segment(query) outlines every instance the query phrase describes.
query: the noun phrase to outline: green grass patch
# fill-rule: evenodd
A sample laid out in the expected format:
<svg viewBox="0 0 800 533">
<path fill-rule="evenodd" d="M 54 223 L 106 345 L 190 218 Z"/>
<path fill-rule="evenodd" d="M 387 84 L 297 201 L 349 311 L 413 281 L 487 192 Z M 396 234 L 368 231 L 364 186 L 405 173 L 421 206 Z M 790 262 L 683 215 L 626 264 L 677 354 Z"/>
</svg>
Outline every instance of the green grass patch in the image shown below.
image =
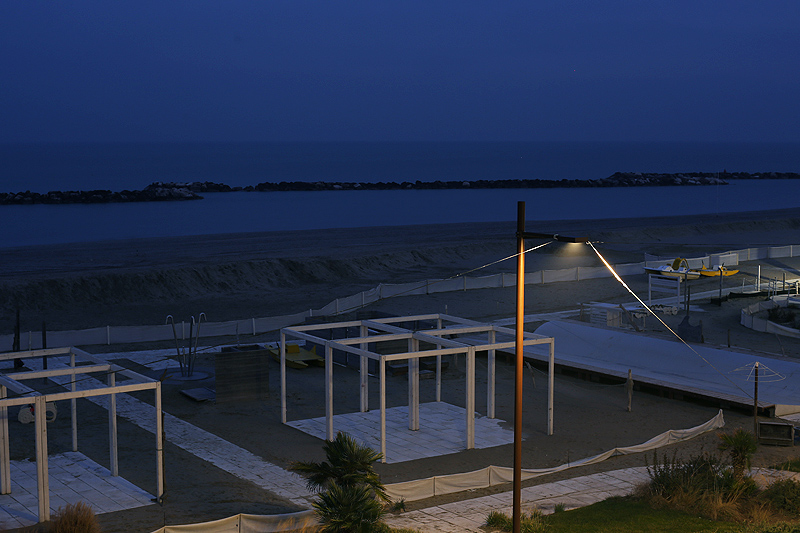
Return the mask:
<svg viewBox="0 0 800 533">
<path fill-rule="evenodd" d="M 742 532 L 741 524 L 711 520 L 668 509 L 653 509 L 643 501 L 630 498 L 614 497 L 592 505 L 565 512 L 548 515 L 547 520 L 547 533 L 560 533 L 640 531 L 660 533 L 713 532 Z"/>
<path fill-rule="evenodd" d="M 790 460 L 780 464 L 774 466 L 772 467 L 779 470 L 783 470 L 795 472 L 800 472 L 800 458 L 797 458 Z"/>
</svg>

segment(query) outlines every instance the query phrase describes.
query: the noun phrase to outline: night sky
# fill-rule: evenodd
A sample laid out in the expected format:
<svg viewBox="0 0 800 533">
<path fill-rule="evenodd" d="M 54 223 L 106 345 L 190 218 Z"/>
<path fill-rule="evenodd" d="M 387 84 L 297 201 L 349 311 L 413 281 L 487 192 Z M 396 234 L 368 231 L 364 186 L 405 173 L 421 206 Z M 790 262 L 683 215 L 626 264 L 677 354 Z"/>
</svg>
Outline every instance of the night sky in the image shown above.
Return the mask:
<svg viewBox="0 0 800 533">
<path fill-rule="evenodd" d="M 688 1 L 444 1 L 141 1 L 118 2 L 73 0 L 66 2 L 0 1 L 0 142 L 191 141 L 729 141 L 800 142 L 800 1 Z"/>
</svg>

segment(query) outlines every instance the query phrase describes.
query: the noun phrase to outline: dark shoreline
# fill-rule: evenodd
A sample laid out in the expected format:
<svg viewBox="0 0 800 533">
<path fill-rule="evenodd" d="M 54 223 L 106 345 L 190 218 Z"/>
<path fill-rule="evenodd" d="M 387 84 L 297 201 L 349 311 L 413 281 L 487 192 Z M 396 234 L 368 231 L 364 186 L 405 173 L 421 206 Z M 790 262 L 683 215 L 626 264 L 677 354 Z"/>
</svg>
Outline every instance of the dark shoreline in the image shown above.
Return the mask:
<svg viewBox="0 0 800 533">
<path fill-rule="evenodd" d="M 398 182 L 357 182 L 323 181 L 309 182 L 297 181 L 263 182 L 254 186 L 234 187 L 222 183 L 206 182 L 155 182 L 140 190 L 126 190 L 115 192 L 109 190 L 32 192 L 0 193 L 0 205 L 69 204 L 122 203 L 132 202 L 202 200 L 201 193 L 234 192 L 334 191 L 339 190 L 423 190 L 580 188 L 728 185 L 728 180 L 761 179 L 800 179 L 800 174 L 780 172 L 756 173 L 705 173 L 701 172 L 664 174 L 660 173 L 617 173 L 602 179 L 564 179 L 560 180 L 526 179 L 432 181 Z"/>
</svg>

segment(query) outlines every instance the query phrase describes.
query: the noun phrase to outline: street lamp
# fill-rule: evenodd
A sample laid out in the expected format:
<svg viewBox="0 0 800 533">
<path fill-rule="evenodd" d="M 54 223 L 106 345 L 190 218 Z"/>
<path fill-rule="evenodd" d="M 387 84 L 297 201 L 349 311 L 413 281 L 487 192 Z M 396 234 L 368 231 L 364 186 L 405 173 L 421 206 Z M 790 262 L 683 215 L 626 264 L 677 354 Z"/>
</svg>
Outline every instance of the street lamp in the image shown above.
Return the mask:
<svg viewBox="0 0 800 533">
<path fill-rule="evenodd" d="M 579 243 L 585 243 L 589 240 L 584 237 L 570 237 L 554 234 L 525 232 L 525 201 L 518 201 L 517 228 L 517 240 L 518 250 L 517 273 L 516 334 L 515 347 L 516 353 L 515 364 L 515 398 L 514 421 L 514 466 L 513 489 L 513 533 L 519 533 L 521 526 L 521 506 L 522 418 L 523 357 L 525 266 L 525 238 L 547 238 L 562 242 Z"/>
</svg>

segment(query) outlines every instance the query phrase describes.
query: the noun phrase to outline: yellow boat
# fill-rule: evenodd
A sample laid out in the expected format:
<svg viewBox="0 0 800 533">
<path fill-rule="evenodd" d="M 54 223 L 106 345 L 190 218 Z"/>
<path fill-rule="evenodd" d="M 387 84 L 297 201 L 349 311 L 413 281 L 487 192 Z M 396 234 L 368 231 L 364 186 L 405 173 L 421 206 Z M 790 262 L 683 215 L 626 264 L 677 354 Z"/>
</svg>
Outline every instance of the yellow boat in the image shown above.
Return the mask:
<svg viewBox="0 0 800 533">
<path fill-rule="evenodd" d="M 727 269 L 723 264 L 717 268 L 707 268 L 703 265 L 701 269 L 697 271 L 703 276 L 711 277 L 724 276 L 731 276 L 736 274 L 740 271 L 738 269 L 734 270 Z"/>
<path fill-rule="evenodd" d="M 698 279 L 700 275 L 699 271 L 689 268 L 686 259 L 682 258 L 676 258 L 671 266 L 667 265 L 656 267 L 644 267 L 645 272 L 649 274 L 692 280 Z"/>
<path fill-rule="evenodd" d="M 286 343 L 286 365 L 291 368 L 300 369 L 306 369 L 309 365 L 320 366 L 325 366 L 325 359 L 317 354 L 315 345 L 310 351 L 305 349 L 294 343 Z M 267 346 L 271 356 L 280 363 L 280 344 L 272 344 Z"/>
</svg>

